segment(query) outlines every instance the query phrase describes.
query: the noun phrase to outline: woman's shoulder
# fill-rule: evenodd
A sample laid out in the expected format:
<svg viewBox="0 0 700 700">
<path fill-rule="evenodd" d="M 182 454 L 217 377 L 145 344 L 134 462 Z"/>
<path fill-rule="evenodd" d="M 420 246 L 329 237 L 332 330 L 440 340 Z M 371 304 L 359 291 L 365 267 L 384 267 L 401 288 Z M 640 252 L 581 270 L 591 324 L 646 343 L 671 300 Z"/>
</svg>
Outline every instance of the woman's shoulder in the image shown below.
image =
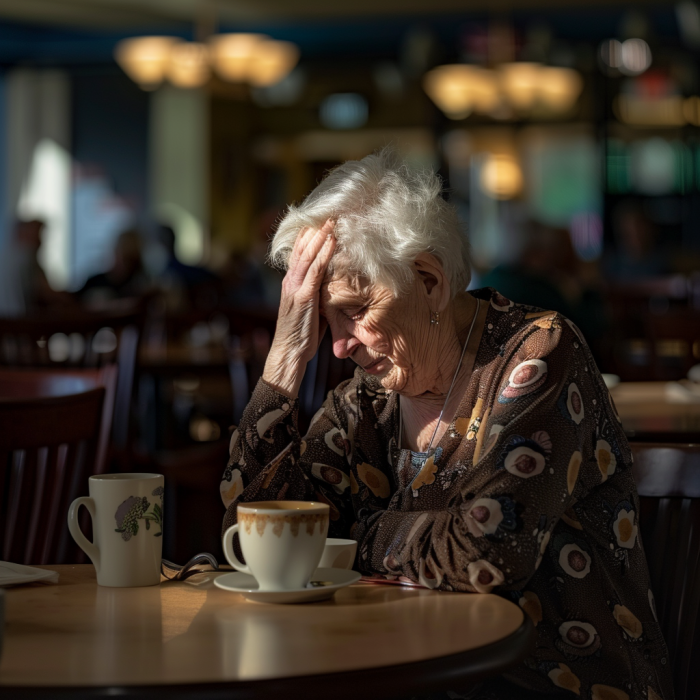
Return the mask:
<svg viewBox="0 0 700 700">
<path fill-rule="evenodd" d="M 486 321 L 485 334 L 490 340 L 489 344 L 501 346 L 526 343 L 534 335 L 538 336 L 550 350 L 559 344 L 563 338 L 567 337 L 583 346 L 587 343 L 576 325 L 564 314 L 554 309 L 547 309 L 514 301 L 509 299 L 493 288 L 487 287 L 469 292 L 475 297 L 488 302 L 489 306 Z"/>
<path fill-rule="evenodd" d="M 566 376 L 578 367 L 595 366 L 584 338 L 577 326 L 560 312 L 515 302 L 507 298 L 494 289 L 486 288 L 472 293 L 478 298 L 487 300 L 490 306 L 487 315 L 477 364 L 483 367 L 486 375 L 499 382 L 512 379 L 516 374 L 521 378 L 527 376 L 529 385 L 549 374 L 549 381 Z"/>
</svg>

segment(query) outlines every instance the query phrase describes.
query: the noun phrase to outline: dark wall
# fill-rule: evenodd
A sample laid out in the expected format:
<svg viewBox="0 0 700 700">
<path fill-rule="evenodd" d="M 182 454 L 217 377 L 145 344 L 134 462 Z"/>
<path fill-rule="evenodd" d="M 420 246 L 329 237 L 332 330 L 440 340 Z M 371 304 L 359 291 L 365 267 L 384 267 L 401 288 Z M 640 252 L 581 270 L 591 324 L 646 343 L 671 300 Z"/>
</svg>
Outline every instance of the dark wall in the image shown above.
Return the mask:
<svg viewBox="0 0 700 700">
<path fill-rule="evenodd" d="M 106 66 L 102 69 L 98 68 L 76 70 L 72 75 L 72 145 L 73 157 L 79 166 L 98 169 L 106 176 L 116 195 L 126 200 L 136 211 L 139 220 L 145 219 L 148 206 L 148 145 L 149 95 L 139 88 L 116 67 Z"/>
</svg>

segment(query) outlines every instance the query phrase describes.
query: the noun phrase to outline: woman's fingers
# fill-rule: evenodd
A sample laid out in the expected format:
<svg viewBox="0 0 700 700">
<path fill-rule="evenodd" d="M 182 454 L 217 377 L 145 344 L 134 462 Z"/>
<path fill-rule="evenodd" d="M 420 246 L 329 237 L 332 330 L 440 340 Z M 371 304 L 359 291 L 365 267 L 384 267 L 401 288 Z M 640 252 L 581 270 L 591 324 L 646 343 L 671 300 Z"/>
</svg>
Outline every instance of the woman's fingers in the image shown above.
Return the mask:
<svg viewBox="0 0 700 700">
<path fill-rule="evenodd" d="M 332 219 L 328 219 L 320 229 L 316 229 L 310 226 L 303 228 L 299 233 L 295 242 L 289 264 L 289 269 L 292 269 L 298 261 L 307 246 L 315 236 L 328 228 L 329 224 L 335 225 Z"/>
<path fill-rule="evenodd" d="M 295 281 L 300 285 L 304 282 L 308 272 L 318 256 L 324 248 L 329 235 L 332 237 L 332 233 L 334 222 L 329 219 L 320 229 L 316 230 L 313 236 L 309 238 L 300 254 L 293 271 Z"/>
<path fill-rule="evenodd" d="M 334 234 L 328 233 L 321 249 L 310 266 L 304 282 L 314 294 L 319 290 L 324 279 L 328 266 L 336 248 L 336 240 Z"/>
<path fill-rule="evenodd" d="M 295 242 L 289 264 L 289 269 L 293 268 L 298 260 L 307 242 L 313 235 L 316 230 L 312 227 L 304 227 L 299 233 Z"/>
</svg>

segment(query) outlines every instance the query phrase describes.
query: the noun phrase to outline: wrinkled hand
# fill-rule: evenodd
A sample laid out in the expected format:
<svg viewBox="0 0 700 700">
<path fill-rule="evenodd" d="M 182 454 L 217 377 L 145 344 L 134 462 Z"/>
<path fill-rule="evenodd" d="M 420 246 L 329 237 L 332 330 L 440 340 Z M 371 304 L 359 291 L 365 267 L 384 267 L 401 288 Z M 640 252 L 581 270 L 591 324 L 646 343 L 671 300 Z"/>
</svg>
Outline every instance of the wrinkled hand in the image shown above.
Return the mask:
<svg viewBox="0 0 700 700">
<path fill-rule="evenodd" d="M 336 240 L 333 234 L 334 222 L 329 219 L 320 229 L 306 228 L 298 235 L 291 257 L 288 270 L 283 281 L 279 312 L 275 336 L 266 363 L 262 378 L 280 392 L 292 398 L 297 396 L 308 363 L 314 356 L 328 324 L 319 314 L 320 288 L 336 246 Z"/>
</svg>

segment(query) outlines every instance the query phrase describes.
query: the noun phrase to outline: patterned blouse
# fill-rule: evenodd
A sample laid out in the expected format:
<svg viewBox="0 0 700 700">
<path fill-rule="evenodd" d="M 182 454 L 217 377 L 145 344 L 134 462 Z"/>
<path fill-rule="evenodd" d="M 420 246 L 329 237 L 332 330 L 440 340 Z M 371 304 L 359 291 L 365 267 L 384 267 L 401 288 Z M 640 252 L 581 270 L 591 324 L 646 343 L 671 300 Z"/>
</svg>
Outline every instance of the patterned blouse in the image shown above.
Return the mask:
<svg viewBox="0 0 700 700">
<path fill-rule="evenodd" d="M 483 697 L 518 698 L 523 686 L 539 693 L 573 694 L 588 700 L 673 700 L 669 655 L 657 621 L 646 561 L 638 530 L 639 503 L 631 471 L 632 456 L 611 397 L 577 326 L 559 314 L 513 303 L 491 288 L 470 292 L 488 308 L 469 385 L 452 422 L 438 444 L 434 459 L 423 461 L 399 445 L 399 405 L 397 393 L 386 392 L 377 379 L 357 368 L 354 377 L 332 390 L 303 438 L 297 430 L 298 404 L 260 381 L 231 440 L 230 457 L 220 489 L 227 510 L 223 528 L 235 523 L 237 502 L 276 499 L 320 500 L 331 506 L 330 536 L 355 538 L 359 543 L 356 567 L 365 574 L 409 581 L 443 591 L 494 592 L 518 603 L 536 624 L 537 642 L 535 653 Z"/>
</svg>

